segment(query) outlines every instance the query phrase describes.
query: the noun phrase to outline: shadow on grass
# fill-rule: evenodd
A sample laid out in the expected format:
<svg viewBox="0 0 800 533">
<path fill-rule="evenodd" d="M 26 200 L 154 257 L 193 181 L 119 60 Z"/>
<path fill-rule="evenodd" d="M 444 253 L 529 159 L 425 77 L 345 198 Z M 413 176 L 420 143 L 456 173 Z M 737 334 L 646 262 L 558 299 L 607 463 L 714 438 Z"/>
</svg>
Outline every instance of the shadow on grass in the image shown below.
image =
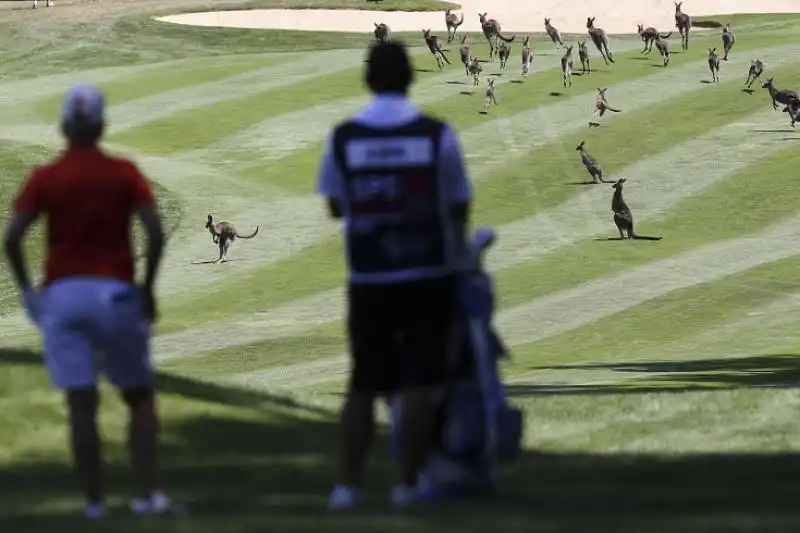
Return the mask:
<svg viewBox="0 0 800 533">
<path fill-rule="evenodd" d="M 328 513 L 325 508 L 327 493 L 335 474 L 333 464 L 337 431 L 332 416 L 271 394 L 239 390 L 163 374 L 159 376 L 165 418 L 162 449 L 169 491 L 189 505 L 190 517 L 173 520 L 132 520 L 118 505 L 109 519 L 92 525 L 75 515 L 80 503 L 75 496 L 75 482 L 71 468 L 63 462 L 34 458 L 25 463 L 8 464 L 0 473 L 0 498 L 5 502 L 0 517 L 4 531 L 78 533 L 93 531 L 135 532 L 248 533 L 275 532 L 296 533 L 449 532 L 479 533 L 491 528 L 506 533 L 532 533 L 560 530 L 596 532 L 631 531 L 698 533 L 702 531 L 796 531 L 800 521 L 796 506 L 796 481 L 800 475 L 800 454 L 675 456 L 574 453 L 524 453 L 504 475 L 496 496 L 482 503 L 436 505 L 401 514 L 390 510 L 385 499 L 395 473 L 386 460 L 385 439 L 381 439 L 371 461 L 364 509 L 351 513 Z M 125 463 L 111 459 L 107 471 L 109 493 L 128 495 L 129 478 Z M 40 364 L 36 353 L 1 350 L 0 364 L 23 366 Z M 170 412 L 175 397 L 198 404 L 190 414 Z M 121 450 L 107 450 L 119 458 Z"/>
<path fill-rule="evenodd" d="M 608 394 L 678 392 L 762 387 L 779 388 L 794 388 L 800 384 L 800 356 L 791 354 L 770 355 L 736 358 L 728 358 L 687 361 L 666 361 L 596 364 L 566 365 L 534 367 L 535 370 L 596 370 L 644 374 L 640 379 L 626 379 L 620 383 L 579 385 L 522 385 L 509 387 L 509 395 L 514 396 L 525 396 L 571 394 Z"/>
</svg>

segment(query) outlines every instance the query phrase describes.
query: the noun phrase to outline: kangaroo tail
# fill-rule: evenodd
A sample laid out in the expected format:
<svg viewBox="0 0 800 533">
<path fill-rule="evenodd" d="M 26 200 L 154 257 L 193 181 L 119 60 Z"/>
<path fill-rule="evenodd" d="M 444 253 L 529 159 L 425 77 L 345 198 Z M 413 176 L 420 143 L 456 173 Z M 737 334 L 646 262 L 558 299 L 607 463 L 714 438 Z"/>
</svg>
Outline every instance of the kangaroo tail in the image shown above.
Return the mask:
<svg viewBox="0 0 800 533">
<path fill-rule="evenodd" d="M 670 37 L 672 33 L 671 31 L 665 34 L 659 34 L 659 37 L 662 39 L 666 39 Z"/>
<path fill-rule="evenodd" d="M 634 233 L 633 237 L 634 239 L 641 240 L 658 241 L 662 239 L 663 237 L 646 236 L 636 235 Z"/>
<path fill-rule="evenodd" d="M 258 225 L 252 234 L 248 235 L 241 235 L 237 233 L 239 232 L 236 233 L 236 237 L 242 239 L 250 239 L 256 236 L 259 230 L 259 229 Z"/>
<path fill-rule="evenodd" d="M 463 24 L 464 20 L 464 15 L 463 10 L 461 14 L 461 19 L 455 24 L 454 25 L 456 28 Z"/>
<path fill-rule="evenodd" d="M 451 64 L 449 60 L 447 58 L 443 50 L 439 49 L 439 52 L 441 56 L 447 64 Z"/>
<path fill-rule="evenodd" d="M 617 109 L 610 107 L 607 106 L 607 109 L 610 111 L 615 112 L 619 112 L 623 111 L 621 109 Z"/>
<path fill-rule="evenodd" d="M 497 32 L 497 36 L 502 40 L 505 42 L 513 42 L 515 38 L 515 36 L 507 37 L 503 36 L 500 32 Z"/>
</svg>

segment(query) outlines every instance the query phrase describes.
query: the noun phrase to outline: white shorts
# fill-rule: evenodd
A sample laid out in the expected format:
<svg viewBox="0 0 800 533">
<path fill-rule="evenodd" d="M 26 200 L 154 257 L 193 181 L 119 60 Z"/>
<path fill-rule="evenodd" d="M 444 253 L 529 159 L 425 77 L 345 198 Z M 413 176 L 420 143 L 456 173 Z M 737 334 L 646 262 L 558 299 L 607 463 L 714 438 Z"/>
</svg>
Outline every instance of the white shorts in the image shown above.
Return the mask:
<svg viewBox="0 0 800 533">
<path fill-rule="evenodd" d="M 45 360 L 53 385 L 58 388 L 70 389 L 94 386 L 101 371 L 118 388 L 125 389 L 151 384 L 153 373 L 149 344 L 150 328 L 141 311 L 141 300 L 137 288 L 130 284 L 110 278 L 74 277 L 57 281 L 45 289 L 41 295 L 39 325 L 43 338 Z"/>
</svg>

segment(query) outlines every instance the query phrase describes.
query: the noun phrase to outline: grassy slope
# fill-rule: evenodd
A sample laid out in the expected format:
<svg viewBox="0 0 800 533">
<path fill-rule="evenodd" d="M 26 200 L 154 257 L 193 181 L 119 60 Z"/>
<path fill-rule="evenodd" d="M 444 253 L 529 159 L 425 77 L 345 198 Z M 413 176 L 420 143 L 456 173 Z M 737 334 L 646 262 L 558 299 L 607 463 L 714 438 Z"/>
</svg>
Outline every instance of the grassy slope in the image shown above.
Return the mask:
<svg viewBox="0 0 800 533">
<path fill-rule="evenodd" d="M 546 531 L 558 528 L 643 531 L 788 531 L 799 522 L 788 487 L 800 466 L 787 456 L 663 457 L 660 451 L 753 450 L 786 451 L 798 438 L 791 419 L 798 399 L 791 391 L 755 391 L 738 387 L 788 382 L 798 373 L 794 357 L 751 358 L 708 377 L 708 363 L 686 361 L 682 351 L 672 376 L 643 379 L 626 387 L 610 368 L 599 385 L 590 370 L 583 388 L 515 386 L 511 393 L 527 406 L 532 429 L 527 443 L 559 454 L 524 457 L 511 473 L 504 503 L 401 516 L 374 515 L 383 505 L 355 516 L 319 518 L 319 510 L 332 475 L 330 443 L 335 437 L 331 414 L 307 409 L 266 393 L 242 392 L 176 374 L 162 375 L 170 487 L 193 503 L 201 519 L 180 524 L 113 522 L 114 531 L 261 531 L 266 526 L 275 531 L 373 531 L 378 519 L 381 531 L 501 528 L 505 531 Z M 796 194 L 789 170 L 797 165 L 789 147 L 756 162 L 759 181 L 770 187 L 753 187 L 754 167 L 741 171 L 648 224 L 648 232 L 671 232 L 661 247 L 626 251 L 582 242 L 499 277 L 506 304 L 565 288 L 593 277 L 683 251 L 708 241 L 752 232 L 793 212 Z M 745 310 L 794 287 L 787 282 L 797 265 L 793 258 L 731 276 L 722 283 L 677 292 L 544 342 L 521 346 L 510 371 L 520 376 L 539 367 L 605 357 L 608 363 L 625 362 L 630 340 L 644 340 L 635 347 L 642 352 L 736 318 Z M 6 414 L 0 445 L 7 468 L 2 484 L 5 513 L 14 510 L 13 531 L 40 531 L 49 525 L 64 531 L 86 531 L 86 525 L 69 517 L 75 503 L 70 472 L 65 466 L 60 398 L 48 390 L 34 353 L 1 351 L 0 384 Z M 747 115 L 760 106 L 740 95 L 732 82 L 708 92 L 681 97 L 685 118 L 678 121 L 671 105 L 663 104 L 631 117 L 616 117 L 612 131 L 585 134 L 610 171 L 629 164 L 633 152 L 642 157 L 659 150 L 658 138 L 674 143 Z M 256 272 L 203 298 L 185 300 L 167 308 L 177 325 L 196 322 L 199 308 L 207 320 L 283 301 L 339 283 L 339 247 L 333 239 L 292 260 Z M 184 55 L 253 51 L 273 36 L 254 32 L 239 33 L 223 45 L 224 32 L 187 31 L 155 24 L 148 34 L 138 19 L 108 25 L 108 43 L 130 29 L 138 29 L 95 65 L 157 60 Z M 480 188 L 482 219 L 502 223 L 533 210 L 530 205 L 523 209 L 506 193 L 532 179 L 542 195 L 520 195 L 540 208 L 553 206 L 575 191 L 548 187 L 548 182 L 564 183 L 572 171 L 542 156 L 572 150 L 574 140 L 558 140 L 504 166 Z M 331 355 L 341 349 L 340 327 L 336 324 L 248 349 L 236 348 L 169 364 L 169 371 L 205 378 Z M 545 75 L 522 87 L 504 86 L 502 115 L 548 102 Z M 122 488 L 120 405 L 109 398 L 102 421 L 110 438 L 111 487 Z M 43 155 L 42 148 L 7 146 L 2 164 L 5 195 L 29 164 Z M 40 65 L 22 65 L 20 48 L 11 49 L 9 69 L 13 77 L 60 69 L 81 54 L 53 50 Z M 483 119 L 456 97 L 430 106 L 467 129 Z M 667 386 L 689 382 L 701 387 L 737 387 L 724 393 L 658 394 Z M 621 64 L 619 69 L 601 78 L 603 84 L 635 79 L 650 72 Z M 783 38 L 757 37 L 736 44 L 739 52 L 794 40 L 788 31 Z M 289 34 L 276 40 L 280 50 L 317 45 Z M 112 90 L 120 102 L 145 93 L 123 82 Z M 318 152 L 309 150 L 294 171 L 306 176 Z M 311 103 L 274 90 L 285 101 L 282 112 Z M 153 73 L 153 90 L 174 89 L 178 83 Z M 196 67 L 196 80 L 212 80 L 218 71 Z M 162 190 L 161 199 L 178 218 L 181 208 Z M 641 124 L 659 124 L 658 134 L 643 138 Z M 699 61 L 706 43 L 697 38 L 690 56 Z M 37 107 L 46 119 L 56 108 L 52 99 Z M 363 43 L 363 36 L 341 37 L 344 47 Z M 771 27 L 775 18 L 737 19 Z M 598 451 L 648 452 L 644 454 L 597 455 Z M 793 75 L 787 66 L 778 76 L 788 84 Z M 378 477 L 386 478 L 386 464 L 379 461 Z M 590 99 L 591 87 L 575 87 Z M 326 82 L 316 79 L 309 94 Z M 335 404 L 336 396 L 314 401 Z M 748 209 L 755 203 L 769 209 Z M 181 39 L 186 48 L 172 46 Z"/>
</svg>

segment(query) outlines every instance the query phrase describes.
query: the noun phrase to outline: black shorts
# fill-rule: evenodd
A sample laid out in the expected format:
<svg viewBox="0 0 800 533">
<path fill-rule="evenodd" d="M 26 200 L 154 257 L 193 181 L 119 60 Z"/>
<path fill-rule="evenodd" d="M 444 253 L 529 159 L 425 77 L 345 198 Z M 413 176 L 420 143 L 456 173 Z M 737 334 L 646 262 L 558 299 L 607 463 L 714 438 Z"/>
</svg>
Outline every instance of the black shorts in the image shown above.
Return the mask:
<svg viewBox="0 0 800 533">
<path fill-rule="evenodd" d="M 454 353 L 458 346 L 458 285 L 454 277 L 383 285 L 350 284 L 348 291 L 348 329 L 352 362 L 350 390 L 378 394 L 394 393 L 400 389 L 441 385 L 447 382 Z"/>
</svg>

